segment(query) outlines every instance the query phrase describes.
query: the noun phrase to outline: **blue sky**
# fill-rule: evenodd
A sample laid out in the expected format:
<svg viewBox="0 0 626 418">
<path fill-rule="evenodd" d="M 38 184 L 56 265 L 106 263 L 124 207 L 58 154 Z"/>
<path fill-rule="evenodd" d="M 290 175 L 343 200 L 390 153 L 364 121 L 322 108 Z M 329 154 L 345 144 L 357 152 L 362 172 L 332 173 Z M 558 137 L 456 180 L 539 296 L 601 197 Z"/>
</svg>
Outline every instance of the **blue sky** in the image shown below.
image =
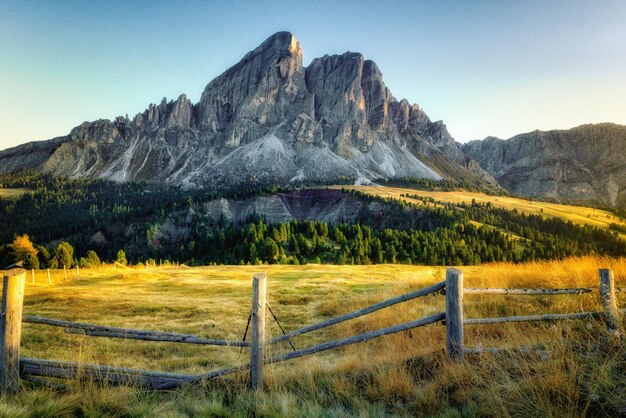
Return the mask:
<svg viewBox="0 0 626 418">
<path fill-rule="evenodd" d="M 568 128 L 585 123 L 607 121 L 626 124 L 626 1 L 385 1 L 161 1 L 0 1 L 0 148 L 66 134 L 83 121 L 141 112 L 152 102 L 186 93 L 193 102 L 197 101 L 205 85 L 277 30 L 291 30 L 302 44 L 305 65 L 319 55 L 356 51 L 377 62 L 393 95 L 419 104 L 435 120 L 443 119 L 454 137 L 461 142 L 491 135 L 505 138 L 536 129 Z"/>
</svg>

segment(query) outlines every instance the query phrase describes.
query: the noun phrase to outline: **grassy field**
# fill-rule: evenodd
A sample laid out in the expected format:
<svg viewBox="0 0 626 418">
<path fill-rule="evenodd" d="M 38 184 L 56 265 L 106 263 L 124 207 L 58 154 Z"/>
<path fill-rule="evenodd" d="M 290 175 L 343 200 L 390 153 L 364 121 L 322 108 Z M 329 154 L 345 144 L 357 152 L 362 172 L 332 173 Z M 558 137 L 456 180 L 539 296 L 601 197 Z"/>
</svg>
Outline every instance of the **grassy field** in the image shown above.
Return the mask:
<svg viewBox="0 0 626 418">
<path fill-rule="evenodd" d="M 358 186 L 337 186 L 385 197 L 397 198 L 414 203 L 423 204 L 421 200 L 403 197 L 400 195 L 416 195 L 431 198 L 442 203 L 471 203 L 473 199 L 478 203 L 485 203 L 490 202 L 493 206 L 510 210 L 516 209 L 521 213 L 541 215 L 547 217 L 557 217 L 568 220 L 580 225 L 589 225 L 601 228 L 607 228 L 613 223 L 626 227 L 626 220 L 622 219 L 613 213 L 604 210 L 581 206 L 570 205 L 533 201 L 519 198 L 487 195 L 483 193 L 459 191 L 448 192 L 440 191 L 426 191 L 407 188 L 370 186 L 360 185 Z M 620 233 L 622 237 L 626 239 L 626 234 Z"/>
<path fill-rule="evenodd" d="M 551 355 L 547 360 L 519 354 L 470 356 L 463 365 L 448 362 L 445 353 L 445 327 L 437 324 L 281 364 L 266 367 L 266 391 L 256 395 L 246 391 L 246 373 L 237 374 L 197 387 L 156 394 L 131 389 L 72 384 L 69 391 L 59 394 L 30 386 L 17 395 L 0 399 L 0 416 L 254 416 L 473 416 L 616 416 L 626 413 L 626 350 L 608 338 L 602 322 L 573 322 L 466 326 L 465 346 L 507 347 L 542 344 Z M 333 266 L 327 265 L 277 266 L 224 266 L 189 268 L 81 270 L 79 279 L 72 270 L 64 280 L 62 271 L 53 271 L 50 286 L 45 271 L 37 271 L 34 285 L 29 272 L 23 313 L 98 324 L 189 333 L 212 338 L 241 339 L 250 307 L 251 277 L 257 270 L 268 274 L 268 302 L 287 331 L 443 280 L 445 269 L 434 267 L 393 265 L 359 266 Z M 64 333 L 62 329 L 24 323 L 22 356 L 187 373 L 199 373 L 248 362 L 248 349 L 212 347 L 88 337 Z M 466 287 L 597 287 L 597 268 L 613 267 L 620 287 L 626 287 L 626 260 L 587 258 L 519 265 L 501 264 L 464 267 Z M 600 309 L 596 293 L 573 296 L 527 296 L 467 295 L 465 303 L 466 318 Z M 436 295 L 401 304 L 355 320 L 294 339 L 297 348 L 419 318 L 443 310 L 444 297 Z M 286 344 L 270 347 L 269 356 L 291 349 Z M 269 336 L 280 333 L 276 323 L 267 321 Z M 620 307 L 626 306 L 626 294 L 620 294 Z"/>
<path fill-rule="evenodd" d="M 0 199 L 5 198 L 17 198 L 27 193 L 31 193 L 34 191 L 33 190 L 22 188 L 1 188 L 0 186 Z"/>
</svg>

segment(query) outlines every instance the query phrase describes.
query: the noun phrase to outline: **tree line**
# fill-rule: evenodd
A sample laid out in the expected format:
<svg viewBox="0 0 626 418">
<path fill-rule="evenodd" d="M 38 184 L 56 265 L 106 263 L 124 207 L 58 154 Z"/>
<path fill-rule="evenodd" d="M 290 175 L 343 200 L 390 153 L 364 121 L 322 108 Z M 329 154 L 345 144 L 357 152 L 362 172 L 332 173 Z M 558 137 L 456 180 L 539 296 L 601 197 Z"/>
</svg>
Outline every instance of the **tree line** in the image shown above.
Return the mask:
<svg viewBox="0 0 626 418">
<path fill-rule="evenodd" d="M 380 211 L 362 210 L 353 223 L 339 222 L 335 224 L 299 220 L 270 224 L 256 215 L 239 225 L 211 219 L 203 208 L 203 204 L 218 197 L 240 198 L 261 194 L 288 193 L 292 188 L 270 187 L 258 190 L 244 189 L 221 192 L 213 190 L 182 190 L 178 188 L 142 183 L 114 183 L 98 180 L 75 180 L 38 175 L 3 177 L 0 182 L 6 187 L 25 187 L 34 191 L 16 199 L 0 199 L 0 261 L 7 265 L 18 260 L 33 268 L 84 266 L 98 266 L 100 260 L 137 263 L 160 259 L 199 264 L 220 263 L 228 264 L 285 263 L 299 264 L 312 262 L 348 264 L 399 263 L 438 265 L 476 264 L 503 260 L 517 262 L 542 259 L 561 259 L 568 256 L 592 254 L 616 256 L 626 256 L 626 243 L 617 233 L 588 226 L 581 226 L 556 218 L 546 218 L 493 207 L 489 204 L 447 204 L 423 197 L 420 205 L 374 196 L 356 191 L 342 190 L 362 202 L 379 202 Z M 431 187 L 454 187 L 446 182 L 438 186 L 427 181 Z M 169 236 L 161 232 L 168 228 L 172 230 Z"/>
<path fill-rule="evenodd" d="M 23 234 L 16 237 L 12 243 L 0 246 L 0 269 L 19 262 L 25 269 L 39 269 L 50 268 L 54 269 L 67 268 L 71 268 L 77 266 L 84 268 L 90 268 L 99 267 L 103 264 L 95 250 L 88 250 L 85 256 L 77 258 L 75 255 L 74 248 L 71 244 L 65 241 L 59 242 L 55 247 L 50 250 L 42 245 L 34 245 L 27 234 Z M 115 262 L 124 265 L 128 264 L 124 249 L 119 249 L 116 255 Z"/>
</svg>

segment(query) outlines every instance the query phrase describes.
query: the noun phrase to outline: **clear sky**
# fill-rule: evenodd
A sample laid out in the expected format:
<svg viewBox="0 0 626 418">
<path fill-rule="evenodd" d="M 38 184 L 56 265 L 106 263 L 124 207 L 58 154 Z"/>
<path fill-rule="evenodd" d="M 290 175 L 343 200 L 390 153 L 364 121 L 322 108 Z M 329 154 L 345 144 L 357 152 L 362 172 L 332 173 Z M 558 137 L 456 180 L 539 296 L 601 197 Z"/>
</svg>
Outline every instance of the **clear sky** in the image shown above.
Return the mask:
<svg viewBox="0 0 626 418">
<path fill-rule="evenodd" d="M 196 103 L 205 85 L 277 30 L 291 30 L 302 44 L 305 65 L 319 55 L 356 51 L 377 62 L 393 95 L 420 104 L 433 120 L 443 119 L 453 136 L 461 142 L 491 135 L 505 138 L 536 129 L 570 128 L 584 123 L 609 121 L 626 125 L 626 0 L 460 1 L 196 1 L 63 1 L 0 0 L 0 148 L 66 134 L 83 121 L 141 112 L 151 103 L 185 94 Z"/>
</svg>

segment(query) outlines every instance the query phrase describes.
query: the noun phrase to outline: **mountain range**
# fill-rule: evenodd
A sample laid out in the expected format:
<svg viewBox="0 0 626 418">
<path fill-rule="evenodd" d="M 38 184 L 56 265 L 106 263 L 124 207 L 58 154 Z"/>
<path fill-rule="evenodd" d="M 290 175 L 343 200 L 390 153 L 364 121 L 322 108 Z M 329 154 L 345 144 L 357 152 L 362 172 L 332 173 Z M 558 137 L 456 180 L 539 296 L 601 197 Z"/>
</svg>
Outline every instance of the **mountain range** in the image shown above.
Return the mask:
<svg viewBox="0 0 626 418">
<path fill-rule="evenodd" d="M 461 146 L 461 150 L 468 156 L 473 158 L 507 190 L 520 195 L 559 199 L 581 203 L 601 202 L 606 205 L 622 208 L 626 208 L 626 126 L 609 123 L 583 125 L 567 130 L 536 131 L 518 135 L 507 140 L 490 137 L 483 140 L 471 141 Z"/>
<path fill-rule="evenodd" d="M 303 66 L 301 45 L 290 32 L 277 32 L 206 86 L 198 103 L 192 103 L 184 94 L 171 101 L 165 99 L 133 117 L 118 117 L 112 121 L 103 119 L 78 125 L 68 135 L 45 141 L 27 143 L 0 152 L 0 174 L 29 170 L 74 178 L 98 178 L 116 181 L 147 181 L 193 188 L 209 186 L 230 189 L 242 186 L 299 185 L 341 182 L 369 183 L 381 179 L 405 178 L 452 179 L 492 188 L 503 188 L 523 195 L 582 201 L 597 201 L 619 206 L 625 203 L 625 163 L 626 127 L 615 125 L 584 126 L 570 131 L 534 132 L 517 136 L 507 141 L 491 138 L 462 145 L 454 141 L 442 121 L 433 122 L 418 105 L 396 99 L 385 85 L 381 71 L 375 63 L 354 52 L 315 58 L 307 67 Z"/>
</svg>

